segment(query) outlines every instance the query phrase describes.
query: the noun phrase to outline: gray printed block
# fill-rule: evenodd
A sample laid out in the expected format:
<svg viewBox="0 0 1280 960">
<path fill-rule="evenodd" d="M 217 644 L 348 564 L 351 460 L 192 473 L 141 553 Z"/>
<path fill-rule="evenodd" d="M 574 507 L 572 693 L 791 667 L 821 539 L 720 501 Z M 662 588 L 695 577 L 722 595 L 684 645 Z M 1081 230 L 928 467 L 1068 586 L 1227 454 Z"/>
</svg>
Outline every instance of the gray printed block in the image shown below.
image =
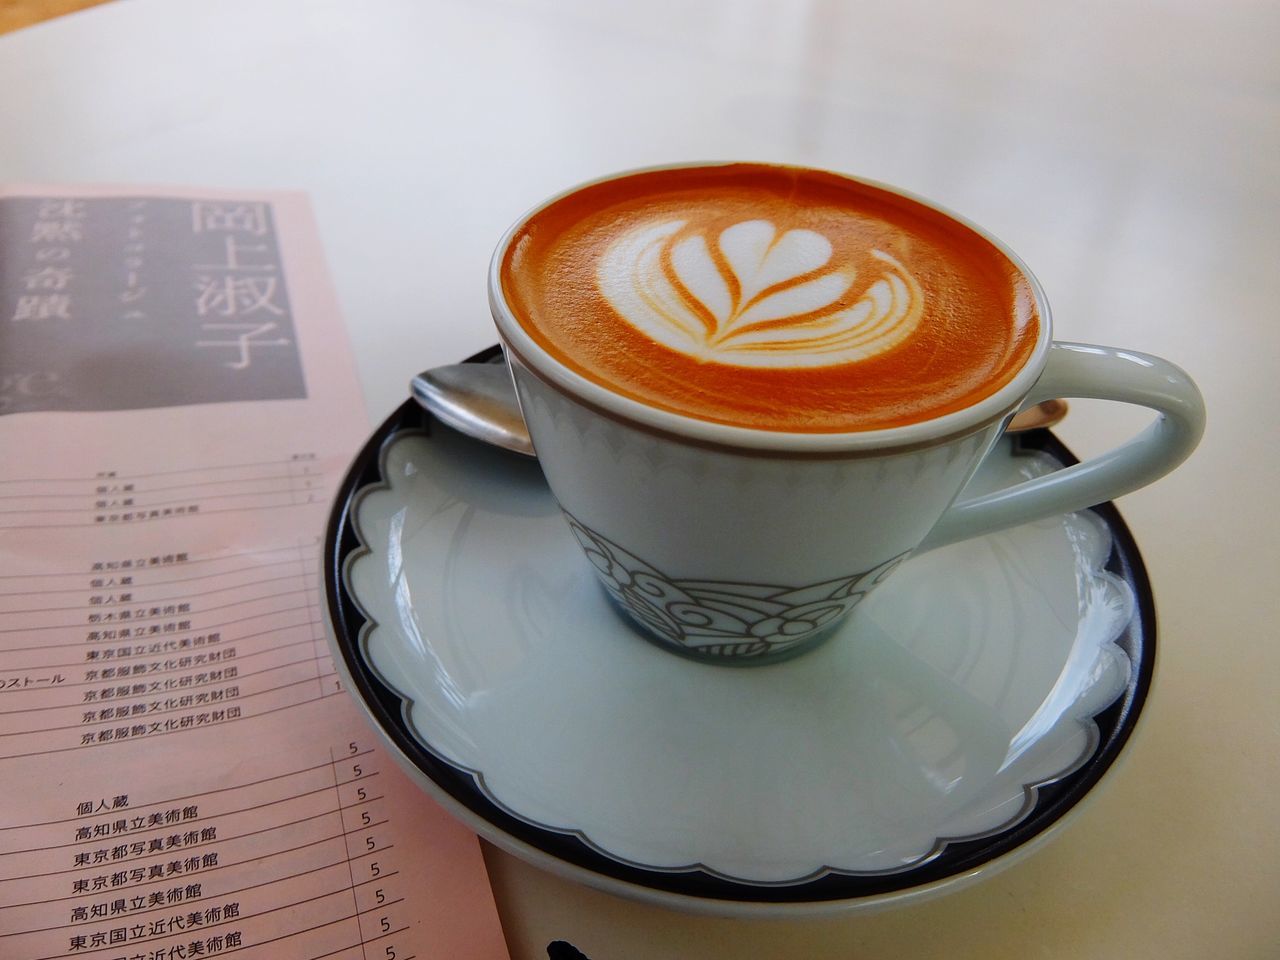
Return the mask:
<svg viewBox="0 0 1280 960">
<path fill-rule="evenodd" d="M 270 203 L 166 198 L 69 198 L 0 198 L 0 414 L 55 410 L 70 411 L 124 410 L 222 402 L 305 398 L 306 390 Z"/>
</svg>

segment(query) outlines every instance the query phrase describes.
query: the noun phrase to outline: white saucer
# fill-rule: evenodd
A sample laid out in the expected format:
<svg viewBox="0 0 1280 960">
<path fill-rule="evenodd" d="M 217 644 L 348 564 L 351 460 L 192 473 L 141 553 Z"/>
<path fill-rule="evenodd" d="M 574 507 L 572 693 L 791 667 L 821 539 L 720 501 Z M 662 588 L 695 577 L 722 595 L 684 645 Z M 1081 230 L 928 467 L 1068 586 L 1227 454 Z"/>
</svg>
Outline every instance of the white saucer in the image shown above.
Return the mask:
<svg viewBox="0 0 1280 960">
<path fill-rule="evenodd" d="M 610 607 L 533 463 L 463 438 L 406 407 L 376 434 L 339 495 L 326 545 L 333 652 L 353 691 L 399 760 L 420 784 L 487 839 L 544 867 L 614 892 L 687 909 L 746 915 L 809 914 L 902 902 L 958 887 L 1031 850 L 1084 798 L 1121 751 L 1145 698 L 1154 651 L 1149 592 L 1136 551 L 1113 509 L 1075 514 L 913 557 L 822 648 L 788 663 L 739 669 L 683 661 L 645 641 Z M 974 482 L 993 487 L 1061 463 L 1043 451 L 1014 453 L 1008 440 Z"/>
</svg>

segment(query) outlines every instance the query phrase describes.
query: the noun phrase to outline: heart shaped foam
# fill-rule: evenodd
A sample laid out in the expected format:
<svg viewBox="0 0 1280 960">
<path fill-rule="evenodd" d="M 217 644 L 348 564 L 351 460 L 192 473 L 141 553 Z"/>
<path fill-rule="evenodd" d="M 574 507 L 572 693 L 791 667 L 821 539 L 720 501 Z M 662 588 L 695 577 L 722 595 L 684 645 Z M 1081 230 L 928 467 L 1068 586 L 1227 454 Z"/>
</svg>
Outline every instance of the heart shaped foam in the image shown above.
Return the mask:
<svg viewBox="0 0 1280 960">
<path fill-rule="evenodd" d="M 653 340 L 696 359 L 750 367 L 820 367 L 864 359 L 890 349 L 917 328 L 923 312 L 923 290 L 902 263 L 882 250 L 868 250 L 876 275 L 862 278 L 852 263 L 833 262 L 833 245 L 820 233 L 806 229 L 780 230 L 769 220 L 752 219 L 724 228 L 709 242 L 707 230 L 685 219 L 643 224 L 614 239 L 601 259 L 596 277 L 601 293 L 621 317 Z"/>
</svg>

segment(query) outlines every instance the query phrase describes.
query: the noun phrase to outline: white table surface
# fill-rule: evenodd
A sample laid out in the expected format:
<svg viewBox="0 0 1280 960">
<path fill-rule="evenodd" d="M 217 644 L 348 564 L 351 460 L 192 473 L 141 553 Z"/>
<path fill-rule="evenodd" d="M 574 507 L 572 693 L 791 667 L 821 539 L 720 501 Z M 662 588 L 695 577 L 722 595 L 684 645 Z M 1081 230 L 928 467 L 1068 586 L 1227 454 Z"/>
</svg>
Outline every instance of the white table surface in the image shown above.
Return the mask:
<svg viewBox="0 0 1280 960">
<path fill-rule="evenodd" d="M 632 904 L 558 880 L 492 849 L 486 852 L 514 957 L 544 957 L 547 941 L 567 937 L 595 960 L 692 957 L 1280 958 L 1280 839 L 1276 824 L 1280 739 L 1277 475 L 1275 378 L 1280 367 L 1280 5 L 1257 2 L 873 2 L 445 0 L 123 0 L 0 38 L 0 181 L 151 182 L 304 189 L 312 195 L 359 364 L 371 425 L 400 403 L 413 371 L 466 355 L 493 342 L 483 276 L 495 238 L 525 207 L 566 185 L 607 171 L 670 160 L 744 157 L 819 165 L 884 180 L 932 197 L 982 223 L 1022 253 L 1050 292 L 1059 338 L 1137 347 L 1184 364 L 1204 390 L 1211 420 L 1202 448 L 1175 474 L 1119 503 L 1149 564 L 1158 607 L 1160 663 L 1153 695 L 1125 765 L 1061 838 L 1034 857 L 962 893 L 901 910 L 808 923 L 704 920 Z M 1080 455 L 1098 451 L 1135 429 L 1143 415 L 1079 402 L 1058 432 Z"/>
</svg>

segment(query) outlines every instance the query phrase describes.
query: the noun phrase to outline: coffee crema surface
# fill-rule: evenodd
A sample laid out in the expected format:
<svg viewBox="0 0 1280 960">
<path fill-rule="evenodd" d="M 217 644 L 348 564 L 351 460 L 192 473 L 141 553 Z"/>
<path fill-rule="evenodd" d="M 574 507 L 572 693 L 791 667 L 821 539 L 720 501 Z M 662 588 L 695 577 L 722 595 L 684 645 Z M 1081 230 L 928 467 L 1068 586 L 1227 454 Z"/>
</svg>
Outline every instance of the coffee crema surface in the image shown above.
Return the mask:
<svg viewBox="0 0 1280 960">
<path fill-rule="evenodd" d="M 819 433 L 855 432 L 913 424 L 963 409 L 991 395 L 1011 380 L 1033 352 L 1040 324 L 1031 285 L 1012 261 L 985 237 L 928 206 L 878 187 L 824 172 L 770 165 L 734 164 L 644 172 L 585 187 L 538 210 L 518 228 L 499 267 L 503 294 L 522 328 L 559 363 L 616 393 L 661 409 L 704 420 L 766 430 Z"/>
</svg>

